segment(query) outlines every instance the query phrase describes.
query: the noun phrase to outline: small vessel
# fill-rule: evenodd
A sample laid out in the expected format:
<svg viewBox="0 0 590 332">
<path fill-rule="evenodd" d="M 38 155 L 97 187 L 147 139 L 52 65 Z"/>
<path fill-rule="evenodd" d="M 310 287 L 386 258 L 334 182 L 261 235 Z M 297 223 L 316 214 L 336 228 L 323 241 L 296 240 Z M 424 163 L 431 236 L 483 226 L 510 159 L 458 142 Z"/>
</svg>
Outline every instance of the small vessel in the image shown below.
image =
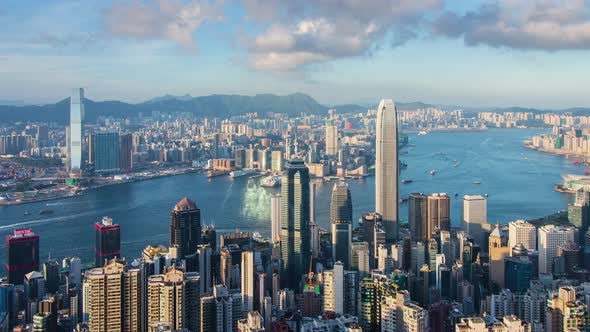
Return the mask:
<svg viewBox="0 0 590 332">
<path fill-rule="evenodd" d="M 24 214 L 26 216 L 31 215 L 31 212 L 27 211 L 25 211 Z"/>
<path fill-rule="evenodd" d="M 479 181 L 473 181 L 473 185 L 474 184 L 478 185 L 482 183 Z"/>
<path fill-rule="evenodd" d="M 52 214 L 55 212 L 52 210 L 41 210 L 39 214 L 41 215 Z"/>
<path fill-rule="evenodd" d="M 457 197 L 458 195 L 458 193 L 455 193 L 454 196 Z"/>
<path fill-rule="evenodd" d="M 269 176 L 263 179 L 262 180 L 260 185 L 261 187 L 270 188 L 275 188 L 281 186 L 280 177 L 274 176 Z"/>
<path fill-rule="evenodd" d="M 229 174 L 231 178 L 235 178 L 250 175 L 252 175 L 258 172 L 257 171 L 256 169 L 245 169 L 243 170 L 236 170 L 229 173 Z"/>
<path fill-rule="evenodd" d="M 403 182 L 401 183 L 406 184 L 411 183 L 414 181 L 410 179 L 405 179 L 401 181 Z"/>
<path fill-rule="evenodd" d="M 483 195 L 486 197 L 489 197 L 489 194 L 487 193 Z"/>
<path fill-rule="evenodd" d="M 399 203 L 406 203 L 408 200 L 408 198 L 400 198 L 399 201 Z"/>
<path fill-rule="evenodd" d="M 419 137 L 420 136 L 428 134 L 429 133 L 425 130 L 422 130 L 418 132 Z"/>
<path fill-rule="evenodd" d="M 434 169 L 433 168 L 430 172 L 430 175 L 433 176 L 436 174 L 436 170 Z"/>
</svg>

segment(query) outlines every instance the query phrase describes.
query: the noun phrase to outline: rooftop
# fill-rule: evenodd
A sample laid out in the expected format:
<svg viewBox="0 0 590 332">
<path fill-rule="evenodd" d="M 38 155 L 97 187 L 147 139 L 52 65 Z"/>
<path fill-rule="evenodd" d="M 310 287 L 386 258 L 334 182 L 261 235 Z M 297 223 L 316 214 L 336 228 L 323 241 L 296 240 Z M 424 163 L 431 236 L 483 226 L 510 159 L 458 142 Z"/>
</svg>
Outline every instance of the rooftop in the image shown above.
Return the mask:
<svg viewBox="0 0 590 332">
<path fill-rule="evenodd" d="M 175 205 L 174 210 L 177 211 L 181 211 L 197 209 L 197 207 L 196 203 L 187 197 L 185 197 L 182 199 Z"/>
</svg>

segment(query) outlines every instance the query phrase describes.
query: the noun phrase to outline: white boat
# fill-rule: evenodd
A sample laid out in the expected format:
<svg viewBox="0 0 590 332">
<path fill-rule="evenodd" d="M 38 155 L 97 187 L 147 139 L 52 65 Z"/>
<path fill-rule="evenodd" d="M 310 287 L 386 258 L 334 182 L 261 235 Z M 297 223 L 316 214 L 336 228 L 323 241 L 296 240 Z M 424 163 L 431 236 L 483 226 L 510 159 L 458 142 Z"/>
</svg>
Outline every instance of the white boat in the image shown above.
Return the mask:
<svg viewBox="0 0 590 332">
<path fill-rule="evenodd" d="M 280 187 L 281 185 L 280 177 L 278 176 L 269 176 L 263 179 L 262 180 L 260 186 L 262 187 L 269 188 L 273 188 Z"/>
<path fill-rule="evenodd" d="M 229 173 L 230 177 L 235 178 L 243 176 L 252 175 L 257 173 L 257 170 L 255 169 L 245 169 L 243 170 L 239 170 L 233 171 Z"/>
<path fill-rule="evenodd" d="M 433 176 L 436 174 L 436 170 L 434 169 L 433 168 L 430 172 L 430 175 Z"/>
<path fill-rule="evenodd" d="M 428 134 L 429 133 L 425 130 L 422 130 L 418 132 L 418 134 L 419 136 Z"/>
</svg>

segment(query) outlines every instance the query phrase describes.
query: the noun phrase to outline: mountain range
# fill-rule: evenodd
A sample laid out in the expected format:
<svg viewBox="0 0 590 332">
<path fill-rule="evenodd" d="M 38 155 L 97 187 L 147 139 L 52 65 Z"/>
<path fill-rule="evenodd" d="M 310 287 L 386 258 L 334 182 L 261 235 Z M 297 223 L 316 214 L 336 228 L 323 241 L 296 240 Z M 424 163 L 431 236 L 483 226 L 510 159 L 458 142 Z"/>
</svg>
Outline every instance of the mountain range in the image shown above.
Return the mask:
<svg viewBox="0 0 590 332">
<path fill-rule="evenodd" d="M 365 111 L 369 108 L 376 108 L 377 104 L 370 107 L 353 104 L 327 106 L 321 104 L 308 95 L 299 93 L 282 96 L 270 94 L 259 94 L 254 96 L 232 95 L 214 95 L 193 97 L 189 95 L 179 96 L 166 95 L 135 104 L 118 101 L 95 101 L 85 98 L 85 120 L 94 123 L 99 116 L 128 117 L 133 117 L 141 113 L 147 116 L 151 115 L 151 111 L 172 112 L 187 112 L 202 116 L 215 116 L 224 117 L 255 112 L 264 113 L 273 112 L 286 114 L 293 116 L 303 113 L 309 114 L 324 115 L 330 109 L 335 109 L 339 112 Z M 17 106 L 13 105 L 0 105 L 0 121 L 12 122 L 17 121 L 34 121 L 67 123 L 69 118 L 69 97 L 54 104 Z M 513 108 L 485 108 L 489 110 L 504 112 L 517 111 L 542 112 L 546 111 L 563 112 L 570 112 L 574 114 L 590 114 L 590 108 L 574 108 L 562 110 L 545 110 L 511 107 Z M 462 107 L 456 106 L 435 105 L 419 102 L 404 103 L 396 102 L 397 110 L 414 110 L 422 108 L 437 107 L 444 109 L 456 109 Z M 485 109 L 470 109 L 473 111 Z M 470 108 L 463 108 L 469 112 Z"/>
</svg>

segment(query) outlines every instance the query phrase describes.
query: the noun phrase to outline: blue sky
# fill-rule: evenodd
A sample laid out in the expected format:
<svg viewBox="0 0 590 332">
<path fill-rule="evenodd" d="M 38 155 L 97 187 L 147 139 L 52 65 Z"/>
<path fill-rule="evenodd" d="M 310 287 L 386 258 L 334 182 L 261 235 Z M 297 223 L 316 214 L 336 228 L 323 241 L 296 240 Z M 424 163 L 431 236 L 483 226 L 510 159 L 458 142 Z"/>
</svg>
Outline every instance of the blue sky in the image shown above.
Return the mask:
<svg viewBox="0 0 590 332">
<path fill-rule="evenodd" d="M 555 0 L 522 1 L 516 0 L 455 1 L 433 0 L 310 0 L 284 1 L 262 0 L 145 0 L 141 1 L 3 0 L 0 8 L 0 100 L 22 100 L 28 103 L 54 102 L 65 98 L 72 87 L 85 86 L 87 97 L 96 100 L 118 100 L 137 102 L 165 94 L 206 95 L 210 94 L 307 93 L 323 104 L 372 103 L 384 96 L 398 100 L 474 106 L 525 106 L 545 108 L 561 108 L 590 105 L 590 0 L 559 1 Z"/>
</svg>

